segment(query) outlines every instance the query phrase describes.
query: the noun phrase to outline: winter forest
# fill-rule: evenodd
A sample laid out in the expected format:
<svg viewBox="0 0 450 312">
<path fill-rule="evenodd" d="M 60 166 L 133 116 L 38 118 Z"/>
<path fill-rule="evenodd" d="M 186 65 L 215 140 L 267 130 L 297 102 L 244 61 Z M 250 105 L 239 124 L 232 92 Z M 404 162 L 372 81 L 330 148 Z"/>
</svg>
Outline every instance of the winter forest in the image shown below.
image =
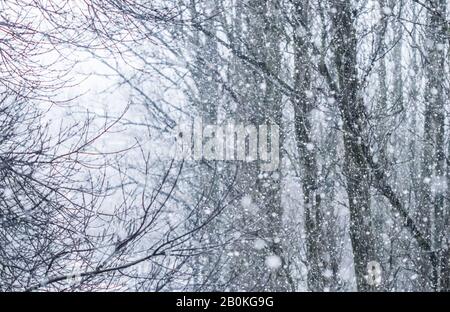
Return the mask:
<svg viewBox="0 0 450 312">
<path fill-rule="evenodd" d="M 332 291 L 450 291 L 450 74 L 450 1 L 443 0 L 0 0 L 0 291 L 271 291 Z"/>
</svg>

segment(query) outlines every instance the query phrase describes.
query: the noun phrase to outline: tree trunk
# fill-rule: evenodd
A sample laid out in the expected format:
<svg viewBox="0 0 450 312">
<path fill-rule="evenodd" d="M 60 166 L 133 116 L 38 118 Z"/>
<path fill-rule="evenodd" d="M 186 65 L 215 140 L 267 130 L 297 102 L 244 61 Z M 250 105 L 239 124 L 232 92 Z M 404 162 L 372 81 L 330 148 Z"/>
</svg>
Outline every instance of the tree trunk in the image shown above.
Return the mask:
<svg viewBox="0 0 450 312">
<path fill-rule="evenodd" d="M 321 246 L 324 242 L 321 232 L 320 194 L 318 192 L 318 172 L 315 147 L 311 137 L 311 129 L 310 114 L 313 106 L 307 94 L 310 93 L 311 83 L 309 63 L 310 61 L 310 52 L 308 46 L 309 37 L 307 33 L 307 28 L 309 28 L 309 21 L 308 14 L 310 9 L 309 0 L 301 0 L 294 3 L 294 14 L 293 18 L 295 25 L 293 37 L 294 41 L 294 86 L 297 94 L 293 97 L 294 113 L 294 119 L 297 148 L 302 167 L 302 176 L 303 202 L 305 218 L 306 246 L 308 269 L 307 277 L 308 287 L 309 291 L 323 291 L 325 284 L 324 276 L 322 271 L 326 269 L 321 256 Z"/>
<path fill-rule="evenodd" d="M 357 42 L 355 26 L 355 13 L 352 8 L 351 1 L 341 0 L 335 3 L 336 12 L 332 17 L 335 30 L 334 46 L 335 50 L 335 60 L 339 82 L 339 92 L 337 96 L 343 121 L 343 129 L 345 154 L 344 171 L 347 181 L 346 189 L 349 201 L 350 217 L 350 236 L 352 244 L 357 288 L 361 291 L 375 290 L 374 283 L 366 279 L 369 263 L 376 260 L 376 255 L 374 243 L 374 235 L 372 227 L 372 218 L 370 210 L 369 177 L 369 169 L 365 158 L 361 151 L 367 125 L 363 101 L 359 93 L 359 87 L 357 67 Z"/>
<path fill-rule="evenodd" d="M 426 79 L 425 108 L 424 141 L 422 163 L 422 196 L 419 217 L 422 224 L 422 231 L 430 243 L 432 250 L 429 261 L 425 260 L 423 265 L 425 269 L 423 273 L 431 277 L 430 289 L 437 291 L 441 289 L 441 271 L 446 271 L 442 266 L 443 251 L 444 242 L 448 234 L 445 229 L 445 214 L 444 210 L 445 192 L 444 188 L 445 180 L 445 124 L 444 91 L 445 76 L 440 72 L 445 66 L 445 53 L 444 48 L 446 41 L 446 30 L 441 18 L 446 15 L 446 0 L 435 0 L 429 2 L 435 11 L 428 11 L 426 55 L 425 65 Z"/>
</svg>

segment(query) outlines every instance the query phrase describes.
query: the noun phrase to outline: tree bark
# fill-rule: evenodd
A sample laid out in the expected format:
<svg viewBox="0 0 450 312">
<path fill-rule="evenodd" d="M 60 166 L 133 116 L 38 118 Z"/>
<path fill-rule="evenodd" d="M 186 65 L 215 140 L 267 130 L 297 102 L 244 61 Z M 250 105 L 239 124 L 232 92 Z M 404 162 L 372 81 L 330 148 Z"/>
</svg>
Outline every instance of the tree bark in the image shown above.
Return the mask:
<svg viewBox="0 0 450 312">
<path fill-rule="evenodd" d="M 355 24 L 355 13 L 352 8 L 351 1 L 338 0 L 335 4 L 336 12 L 332 17 L 335 33 L 334 43 L 336 68 L 339 79 L 339 93 L 337 97 L 343 122 L 344 145 L 345 151 L 344 171 L 347 181 L 346 188 L 349 202 L 350 216 L 350 236 L 352 244 L 357 288 L 361 291 L 368 291 L 376 289 L 367 280 L 367 267 L 370 262 L 377 260 L 374 244 L 373 222 L 370 210 L 370 196 L 369 191 L 370 171 L 365 158 L 361 151 L 367 125 L 363 100 L 360 95 L 357 67 L 357 42 Z"/>
</svg>

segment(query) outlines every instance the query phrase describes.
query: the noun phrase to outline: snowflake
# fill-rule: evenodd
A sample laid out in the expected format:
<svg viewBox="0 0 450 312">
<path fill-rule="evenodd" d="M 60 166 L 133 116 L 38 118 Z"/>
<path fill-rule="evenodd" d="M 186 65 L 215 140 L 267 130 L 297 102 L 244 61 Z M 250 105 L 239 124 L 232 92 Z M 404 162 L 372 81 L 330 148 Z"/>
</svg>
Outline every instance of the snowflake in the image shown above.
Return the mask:
<svg viewBox="0 0 450 312">
<path fill-rule="evenodd" d="M 280 268 L 282 264 L 282 261 L 280 257 L 276 255 L 271 255 L 266 257 L 265 264 L 268 268 L 275 270 Z"/>
<path fill-rule="evenodd" d="M 250 207 L 252 204 L 252 199 L 250 195 L 246 195 L 241 198 L 241 205 L 245 208 L 250 208 Z"/>
<path fill-rule="evenodd" d="M 265 241 L 262 239 L 259 238 L 254 241 L 254 245 L 253 245 L 256 250 L 260 250 L 264 249 L 267 245 Z"/>
<path fill-rule="evenodd" d="M 333 275 L 333 273 L 330 269 L 326 269 L 322 274 L 323 277 L 327 278 L 331 278 Z"/>
<path fill-rule="evenodd" d="M 314 97 L 314 93 L 312 91 L 308 90 L 304 92 L 306 93 L 305 94 L 308 99 L 312 99 Z"/>
<path fill-rule="evenodd" d="M 392 13 L 392 9 L 386 6 L 382 8 L 383 14 L 386 15 L 391 15 Z"/>
</svg>

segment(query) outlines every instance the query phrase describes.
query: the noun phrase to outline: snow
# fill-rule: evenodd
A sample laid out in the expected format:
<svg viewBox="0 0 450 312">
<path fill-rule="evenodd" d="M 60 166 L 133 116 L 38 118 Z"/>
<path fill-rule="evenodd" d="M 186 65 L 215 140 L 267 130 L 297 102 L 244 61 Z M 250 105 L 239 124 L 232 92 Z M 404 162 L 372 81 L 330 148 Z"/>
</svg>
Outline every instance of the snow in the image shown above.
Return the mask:
<svg viewBox="0 0 450 312">
<path fill-rule="evenodd" d="M 257 250 L 261 250 L 267 247 L 267 246 L 266 242 L 262 239 L 259 238 L 254 241 L 254 248 Z"/>
<path fill-rule="evenodd" d="M 63 290 L 71 282 L 74 290 L 123 290 L 130 286 L 152 292 L 162 280 L 163 291 L 197 290 L 200 284 L 206 289 L 233 290 L 263 289 L 273 273 L 287 263 L 275 288 L 283 288 L 281 280 L 289 273 L 296 290 L 312 290 L 307 271 L 318 267 L 314 275 L 327 282 L 319 286 L 324 291 L 358 291 L 357 277 L 377 282 L 379 273 L 385 274 L 387 291 L 428 291 L 433 285 L 421 268 L 430 251 L 417 241 L 422 238 L 445 250 L 447 208 L 449 156 L 448 42 L 439 37 L 441 26 L 430 23 L 428 9 L 376 0 L 349 5 L 350 1 L 329 2 L 304 8 L 309 25 L 293 25 L 299 16 L 289 0 L 262 8 L 247 6 L 242 10 L 239 1 L 207 1 L 193 9 L 193 1 L 153 1 L 155 5 L 173 6 L 173 12 L 186 12 L 167 25 L 164 19 L 152 20 L 159 11 L 143 12 L 130 0 L 130 12 L 139 11 L 147 19 L 139 20 L 126 12 L 102 11 L 97 2 L 80 17 L 80 25 L 99 22 L 89 12 L 103 13 L 105 38 L 94 42 L 59 43 L 57 39 L 98 37 L 98 33 L 65 33 L 70 24 L 49 11 L 51 25 L 66 25 L 49 40 L 42 37 L 39 13 L 7 7 L 15 0 L 2 1 L 2 17 L 14 20 L 2 24 L 0 50 L 7 58 L 0 65 L 2 83 L 0 87 L 0 237 L 2 272 L 1 289 L 23 290 L 30 284 L 45 290 Z M 259 157 L 249 159 L 221 159 L 204 157 L 206 140 L 215 152 L 225 140 L 227 149 L 238 145 L 233 138 L 219 135 L 229 125 L 259 128 L 267 124 L 278 125 L 281 130 L 264 146 L 239 131 L 234 134 Z M 34 126 L 49 124 L 48 141 L 59 141 L 62 127 L 74 124 L 74 138 L 47 153 L 37 164 L 29 164 L 42 155 L 40 137 L 26 138 Z M 96 283 L 96 279 L 74 279 L 47 285 L 44 275 L 51 277 L 77 273 L 101 265 L 111 270 L 107 283 Z M 107 128 L 105 135 L 78 154 L 63 156 L 73 143 L 95 137 Z M 32 117 L 26 110 L 36 105 L 44 115 L 30 125 L 12 117 L 19 112 Z M 22 76 L 27 76 L 40 96 L 25 99 L 26 107 L 16 106 L 28 87 Z M 15 25 L 27 22 L 37 30 L 32 42 L 24 31 L 17 42 Z M 214 36 L 185 25 L 196 10 L 203 25 Z M 61 90 L 40 90 L 40 84 L 66 80 L 74 83 Z M 355 265 L 355 260 L 370 253 L 384 267 L 366 268 L 366 262 Z M 266 171 L 261 156 L 265 153 L 280 160 L 279 166 Z M 308 258 L 308 241 L 313 237 L 318 245 L 318 261 Z M 117 272 L 113 267 L 150 256 L 147 261 Z M 47 65 L 51 59 L 58 69 L 47 73 L 35 65 Z M 305 42 L 308 51 L 297 50 L 295 34 Z M 74 68 L 65 76 L 58 68 L 73 64 Z M 203 130 L 213 130 L 217 140 L 210 140 Z M 66 105 L 55 105 L 62 98 L 71 98 Z M 124 248 L 116 248 L 127 238 L 131 239 Z M 46 261 L 63 252 L 53 263 Z M 268 143 L 282 142 L 278 149 Z M 81 130 L 89 120 L 87 134 Z M 61 52 L 61 62 L 52 57 Z M 40 54 L 47 45 L 52 51 Z M 412 218 L 404 222 L 405 211 Z M 306 69 L 310 79 L 303 80 Z M 232 272 L 246 272 L 232 277 Z M 57 159 L 55 166 L 47 161 Z M 33 49 L 42 39 L 43 45 Z"/>
<path fill-rule="evenodd" d="M 385 5 L 382 9 L 383 14 L 386 15 L 391 15 L 392 13 L 392 9 L 390 7 L 386 6 Z"/>
<path fill-rule="evenodd" d="M 252 203 L 253 203 L 252 199 L 250 195 L 246 195 L 241 198 L 241 206 L 246 209 L 248 209 L 252 208 Z"/>
<path fill-rule="evenodd" d="M 312 92 L 313 91 L 307 90 L 306 89 L 305 94 L 308 99 L 312 99 L 314 97 L 314 93 Z"/>
<path fill-rule="evenodd" d="M 269 269 L 276 270 L 280 268 L 282 264 L 282 261 L 280 257 L 276 255 L 269 255 L 271 256 L 267 256 L 265 262 L 266 265 Z"/>
<path fill-rule="evenodd" d="M 445 49 L 445 44 L 442 44 L 440 43 L 436 45 L 437 50 L 440 51 L 444 51 Z"/>
<path fill-rule="evenodd" d="M 447 191 L 447 177 L 443 176 L 435 176 L 426 184 L 431 184 L 431 192 L 435 194 L 445 194 Z"/>
<path fill-rule="evenodd" d="M 274 172 L 273 174 L 272 172 L 272 179 L 276 181 L 278 181 L 280 178 L 280 174 L 278 172 Z"/>
<path fill-rule="evenodd" d="M 212 212 L 213 211 L 209 208 L 205 208 L 204 211 L 204 212 L 206 215 L 210 215 Z"/>
<path fill-rule="evenodd" d="M 329 269 L 325 269 L 327 270 L 323 271 L 322 275 L 326 278 L 331 278 L 333 276 L 333 272 Z"/>
</svg>

